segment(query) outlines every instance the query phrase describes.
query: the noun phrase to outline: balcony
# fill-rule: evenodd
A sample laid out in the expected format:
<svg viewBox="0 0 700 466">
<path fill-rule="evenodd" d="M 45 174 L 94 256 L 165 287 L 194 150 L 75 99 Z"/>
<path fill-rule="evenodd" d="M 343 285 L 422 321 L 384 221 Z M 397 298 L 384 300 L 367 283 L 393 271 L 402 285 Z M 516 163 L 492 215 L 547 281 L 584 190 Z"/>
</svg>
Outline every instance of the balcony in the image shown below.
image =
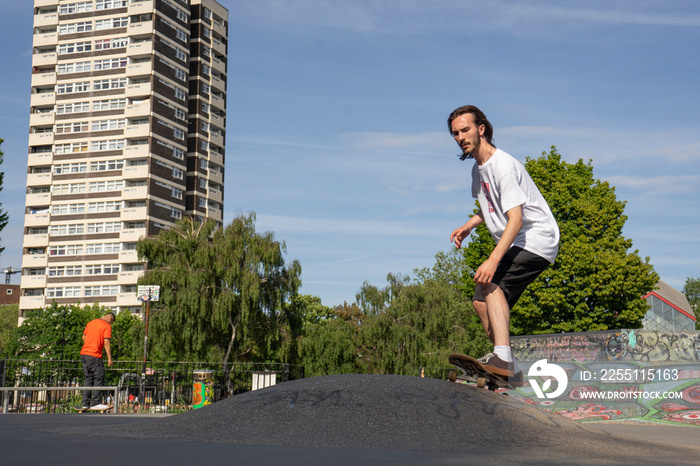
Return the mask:
<svg viewBox="0 0 700 466">
<path fill-rule="evenodd" d="M 50 53 L 32 54 L 32 66 L 37 67 L 53 65 L 57 64 L 57 52 L 48 52 Z"/>
<path fill-rule="evenodd" d="M 129 117 L 139 117 L 146 116 L 150 115 L 151 111 L 150 104 L 150 99 L 141 103 L 127 105 L 125 109 L 124 116 L 128 118 Z"/>
<path fill-rule="evenodd" d="M 152 86 L 150 82 L 148 83 L 132 84 L 127 86 L 125 94 L 127 98 L 143 97 L 151 95 L 152 90 Z"/>
<path fill-rule="evenodd" d="M 119 253 L 119 262 L 122 263 L 133 263 L 138 262 L 138 255 L 136 250 L 135 249 L 133 250 L 121 250 Z"/>
<path fill-rule="evenodd" d="M 149 144 L 141 144 L 139 145 L 128 145 L 123 149 L 124 159 L 144 158 L 149 156 Z"/>
<path fill-rule="evenodd" d="M 121 211 L 121 217 L 120 217 L 122 221 L 141 221 L 146 220 L 147 216 L 147 207 L 143 206 L 144 207 L 138 207 L 126 208 Z"/>
<path fill-rule="evenodd" d="M 136 284 L 138 279 L 144 274 L 144 271 L 127 271 L 123 272 L 120 272 L 117 279 L 117 283 L 120 285 L 127 285 Z M 135 292 L 134 297 L 135 299 Z"/>
<path fill-rule="evenodd" d="M 22 276 L 20 281 L 20 285 L 22 289 L 31 288 L 46 288 L 46 275 L 28 275 L 26 276 Z"/>
<path fill-rule="evenodd" d="M 147 122 L 143 124 L 133 125 L 129 125 L 125 127 L 124 134 L 125 138 L 145 138 L 150 136 L 150 126 Z"/>
<path fill-rule="evenodd" d="M 138 56 L 145 56 L 153 54 L 153 41 L 144 41 L 142 42 L 137 42 L 129 44 L 127 48 L 127 56 L 131 57 Z"/>
<path fill-rule="evenodd" d="M 215 114 L 210 114 L 210 120 L 211 124 L 222 128 L 225 127 L 225 123 L 223 118 Z"/>
<path fill-rule="evenodd" d="M 134 36 L 146 34 L 153 32 L 153 21 L 141 21 L 143 22 L 131 23 L 129 24 L 127 32 L 129 36 Z M 146 1 L 142 3 L 147 3 Z M 128 14 L 132 14 L 131 12 Z"/>
<path fill-rule="evenodd" d="M 132 293 L 121 293 L 117 296 L 116 305 L 119 306 L 139 306 L 143 303 L 137 299 L 136 291 Z"/>
<path fill-rule="evenodd" d="M 45 93 L 37 93 L 31 94 L 30 103 L 31 106 L 37 107 L 55 105 L 55 92 L 47 92 Z"/>
<path fill-rule="evenodd" d="M 38 268 L 47 267 L 48 263 L 48 254 L 24 254 L 22 261 L 22 268 Z"/>
<path fill-rule="evenodd" d="M 34 235 L 24 235 L 23 242 L 23 247 L 27 248 L 30 247 L 47 247 L 49 242 L 49 234 L 36 234 Z"/>
<path fill-rule="evenodd" d="M 216 202 L 223 203 L 223 191 L 219 190 L 217 190 L 209 189 L 208 196 L 209 199 Z"/>
<path fill-rule="evenodd" d="M 46 113 L 34 113 L 30 114 L 29 121 L 29 126 L 44 126 L 53 125 L 55 121 L 55 115 L 53 111 Z"/>
<path fill-rule="evenodd" d="M 59 16 L 57 11 L 52 13 L 40 14 L 34 15 L 34 27 L 41 27 L 45 26 L 58 25 Z M 35 8 L 36 7 L 40 6 L 35 4 Z M 54 4 L 57 2 L 53 2 Z"/>
<path fill-rule="evenodd" d="M 40 186 L 51 185 L 52 181 L 52 175 L 49 171 L 49 173 L 31 173 L 27 175 L 27 186 Z"/>
<path fill-rule="evenodd" d="M 220 22 L 216 20 L 215 19 L 212 23 L 212 28 L 213 32 L 223 37 L 227 37 L 227 33 L 226 28 L 223 22 Z"/>
<path fill-rule="evenodd" d="M 220 133 L 210 133 L 210 139 L 209 137 L 210 142 L 220 147 L 224 147 L 225 143 L 223 135 Z"/>
<path fill-rule="evenodd" d="M 45 307 L 45 299 L 43 295 L 39 296 L 21 296 L 19 305 L 20 309 L 27 310 L 31 310 Z"/>
<path fill-rule="evenodd" d="M 125 242 L 136 242 L 145 237 L 146 237 L 147 233 L 146 228 L 134 228 L 130 229 L 122 229 L 120 232 L 120 241 Z"/>
<path fill-rule="evenodd" d="M 122 189 L 122 200 L 143 200 L 147 199 L 148 193 L 148 186 L 135 186 L 133 187 L 126 187 Z"/>
<path fill-rule="evenodd" d="M 126 77 L 143 76 L 147 76 L 151 75 L 153 71 L 152 66 L 150 62 L 144 62 L 140 63 L 131 64 L 126 67 Z"/>
<path fill-rule="evenodd" d="M 50 220 L 50 215 L 47 209 L 47 211 L 40 213 L 34 213 L 25 214 L 25 224 L 24 222 L 25 227 L 36 227 L 49 226 Z"/>
<path fill-rule="evenodd" d="M 49 205 L 51 201 L 51 193 L 28 193 L 26 196 L 26 205 L 33 206 L 42 206 Z"/>
<path fill-rule="evenodd" d="M 125 180 L 132 179 L 142 179 L 147 178 L 149 174 L 149 170 L 148 165 L 138 165 L 136 166 L 127 166 L 122 169 L 122 176 Z M 127 189 L 133 189 L 141 187 L 136 187 L 132 188 L 126 188 Z M 143 199 L 147 198 L 144 195 Z"/>
<path fill-rule="evenodd" d="M 33 37 L 33 46 L 38 47 L 36 46 L 55 45 L 58 43 L 58 36 L 57 32 L 49 32 L 51 33 L 35 34 Z"/>
<path fill-rule="evenodd" d="M 55 72 L 46 72 L 44 73 L 36 73 L 31 75 L 31 86 L 44 86 L 55 85 L 57 81 Z"/>
<path fill-rule="evenodd" d="M 224 180 L 224 176 L 222 171 L 215 172 L 215 171 L 210 170 L 209 173 L 209 180 L 213 181 L 219 184 L 223 184 Z"/>
<path fill-rule="evenodd" d="M 43 133 L 29 133 L 28 146 L 51 145 L 54 143 L 54 132 L 45 132 Z"/>
<path fill-rule="evenodd" d="M 150 13 L 154 11 L 154 0 L 132 1 L 128 4 L 128 15 L 134 15 L 141 14 Z"/>
<path fill-rule="evenodd" d="M 52 164 L 53 158 L 53 153 L 29 153 L 28 156 L 28 167 L 40 166 L 44 166 Z"/>
<path fill-rule="evenodd" d="M 224 159 L 223 155 L 219 153 L 214 151 L 210 151 L 209 154 L 209 161 L 218 165 L 223 166 L 224 164 Z"/>
<path fill-rule="evenodd" d="M 212 49 L 217 52 L 223 56 L 227 56 L 227 49 L 226 45 L 222 42 L 216 39 L 212 39 Z"/>
</svg>

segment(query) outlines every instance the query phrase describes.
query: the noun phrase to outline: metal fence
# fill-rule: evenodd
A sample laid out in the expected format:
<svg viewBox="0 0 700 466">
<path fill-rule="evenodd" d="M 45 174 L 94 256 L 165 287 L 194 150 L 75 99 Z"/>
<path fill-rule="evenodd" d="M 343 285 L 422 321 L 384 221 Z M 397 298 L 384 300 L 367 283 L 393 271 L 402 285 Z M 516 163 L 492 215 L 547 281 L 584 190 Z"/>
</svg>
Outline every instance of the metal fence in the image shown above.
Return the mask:
<svg viewBox="0 0 700 466">
<path fill-rule="evenodd" d="M 276 383 L 304 378 L 304 367 L 281 363 L 229 363 L 229 375 L 225 377 L 223 364 L 219 362 L 166 362 L 148 361 L 146 365 L 143 400 L 140 399 L 140 386 L 144 361 L 114 361 L 113 367 L 105 367 L 105 385 L 117 387 L 118 413 L 157 412 L 172 413 L 192 410 L 193 387 L 196 371 L 210 370 L 211 388 L 208 394 L 213 402 L 226 398 L 229 393 L 236 394 Z M 0 359 L 0 387 L 14 389 L 0 391 L 0 408 L 3 413 L 55 413 L 70 412 L 81 403 L 82 391 L 64 389 L 83 386 L 83 370 L 80 360 L 50 360 Z M 38 390 L 37 387 L 66 387 L 60 390 Z M 113 402 L 113 397 L 105 390 L 105 402 Z M 22 390 L 23 387 L 32 387 L 32 390 Z"/>
</svg>

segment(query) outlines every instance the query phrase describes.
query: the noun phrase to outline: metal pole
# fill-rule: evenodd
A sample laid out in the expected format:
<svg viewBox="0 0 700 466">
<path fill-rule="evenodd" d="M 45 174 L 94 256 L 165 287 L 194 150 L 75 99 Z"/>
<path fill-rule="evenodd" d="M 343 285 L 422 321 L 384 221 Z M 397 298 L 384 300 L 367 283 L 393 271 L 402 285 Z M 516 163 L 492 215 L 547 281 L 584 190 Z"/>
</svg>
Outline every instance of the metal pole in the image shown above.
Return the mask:
<svg viewBox="0 0 700 466">
<path fill-rule="evenodd" d="M 150 307 L 150 293 L 149 298 L 146 302 L 145 330 L 144 343 L 143 363 L 142 368 L 140 388 L 140 394 L 139 398 L 141 405 L 141 410 L 142 412 L 145 405 L 145 382 L 146 372 L 147 358 L 148 336 L 149 319 Z"/>
</svg>

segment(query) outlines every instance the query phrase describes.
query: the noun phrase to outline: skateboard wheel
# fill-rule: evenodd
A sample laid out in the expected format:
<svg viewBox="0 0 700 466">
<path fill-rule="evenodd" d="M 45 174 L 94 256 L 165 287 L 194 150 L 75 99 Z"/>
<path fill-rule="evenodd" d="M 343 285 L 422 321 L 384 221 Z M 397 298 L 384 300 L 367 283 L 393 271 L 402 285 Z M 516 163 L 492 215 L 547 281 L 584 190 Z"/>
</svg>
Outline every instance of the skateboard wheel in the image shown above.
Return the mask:
<svg viewBox="0 0 700 466">
<path fill-rule="evenodd" d="M 480 388 L 484 388 L 486 385 L 486 378 L 482 377 L 479 377 L 477 380 L 477 386 Z"/>
<path fill-rule="evenodd" d="M 450 371 L 448 375 L 448 379 L 452 382 L 456 382 L 456 379 L 457 375 L 456 371 Z"/>
</svg>

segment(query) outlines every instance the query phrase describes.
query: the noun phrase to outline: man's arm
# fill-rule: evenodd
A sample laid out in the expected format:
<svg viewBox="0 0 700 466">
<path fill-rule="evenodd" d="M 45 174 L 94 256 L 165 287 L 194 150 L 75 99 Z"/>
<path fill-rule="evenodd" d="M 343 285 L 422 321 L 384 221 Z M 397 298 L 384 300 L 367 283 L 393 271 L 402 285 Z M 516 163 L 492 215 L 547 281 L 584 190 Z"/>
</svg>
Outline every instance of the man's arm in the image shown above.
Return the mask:
<svg viewBox="0 0 700 466">
<path fill-rule="evenodd" d="M 512 244 L 522 227 L 522 206 L 517 206 L 505 212 L 508 217 L 508 222 L 500 240 L 486 261 L 480 265 L 475 274 L 474 278 L 474 282 L 478 284 L 483 284 L 490 283 L 501 260 Z"/>
<path fill-rule="evenodd" d="M 463 240 L 469 235 L 471 231 L 479 225 L 484 222 L 483 212 L 480 209 L 477 214 L 471 217 L 467 223 L 453 231 L 450 238 L 450 241 L 455 243 L 456 248 L 459 249 Z"/>
<path fill-rule="evenodd" d="M 110 339 L 106 338 L 104 340 L 104 349 L 107 355 L 108 359 L 108 366 L 112 367 L 113 362 L 112 361 L 111 349 L 110 344 Z"/>
</svg>

